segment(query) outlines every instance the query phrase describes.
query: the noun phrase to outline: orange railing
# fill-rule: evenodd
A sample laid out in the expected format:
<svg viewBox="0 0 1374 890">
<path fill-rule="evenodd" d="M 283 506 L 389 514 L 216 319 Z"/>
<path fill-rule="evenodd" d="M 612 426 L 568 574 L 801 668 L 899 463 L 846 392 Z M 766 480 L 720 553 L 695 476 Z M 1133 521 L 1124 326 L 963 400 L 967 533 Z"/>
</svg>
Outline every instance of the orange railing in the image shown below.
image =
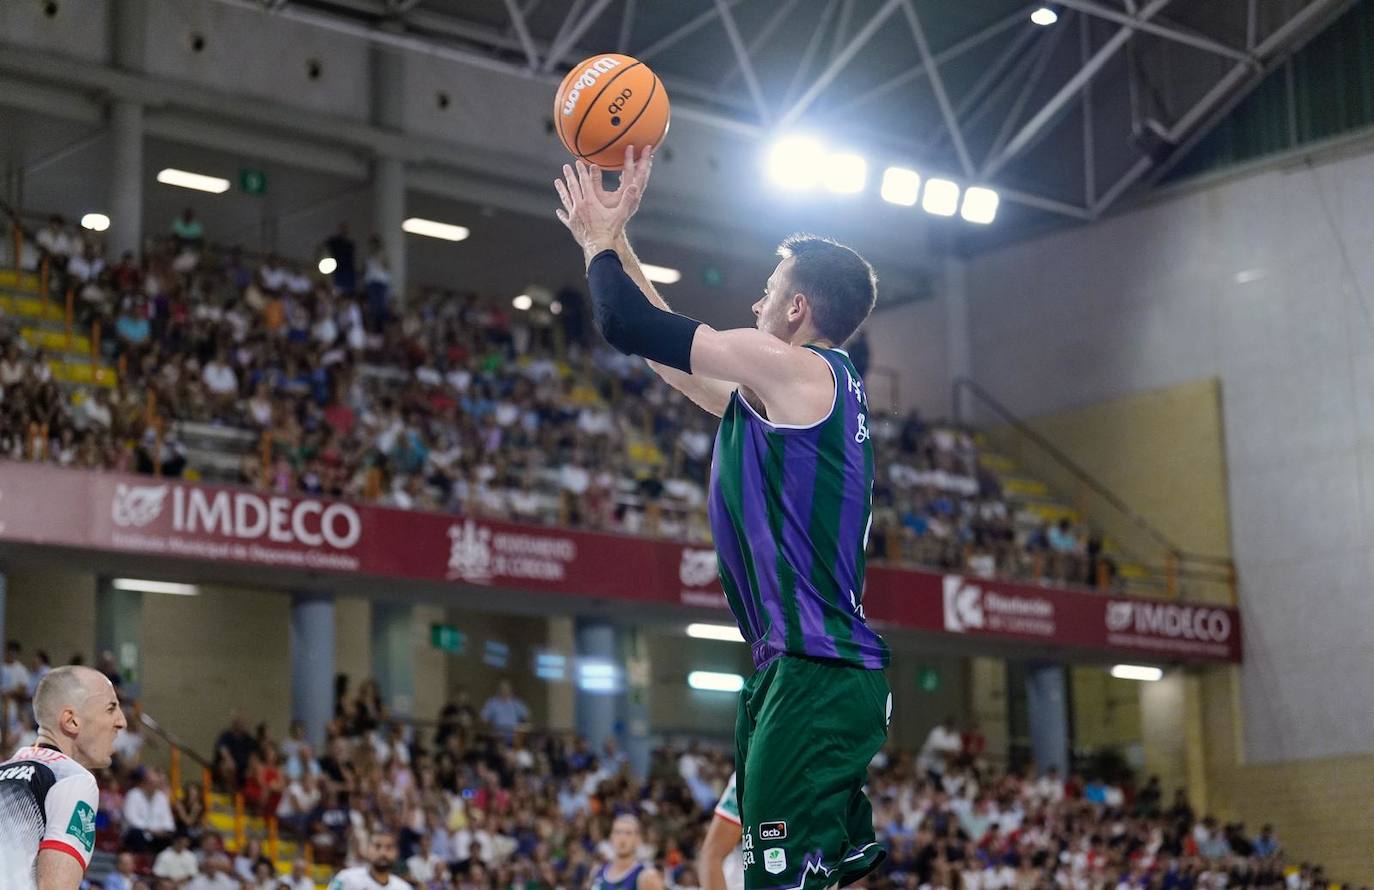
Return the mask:
<svg viewBox="0 0 1374 890">
<path fill-rule="evenodd" d="M 65 305 L 64 310 L 66 342 L 66 352 L 72 352 L 73 340 L 75 288 L 69 285 L 65 294 Z"/>
<path fill-rule="evenodd" d="M 246 820 L 244 808 L 244 798 L 242 793 L 235 793 L 234 798 L 234 814 L 233 818 L 234 834 L 236 849 L 242 849 L 246 841 Z"/>
</svg>

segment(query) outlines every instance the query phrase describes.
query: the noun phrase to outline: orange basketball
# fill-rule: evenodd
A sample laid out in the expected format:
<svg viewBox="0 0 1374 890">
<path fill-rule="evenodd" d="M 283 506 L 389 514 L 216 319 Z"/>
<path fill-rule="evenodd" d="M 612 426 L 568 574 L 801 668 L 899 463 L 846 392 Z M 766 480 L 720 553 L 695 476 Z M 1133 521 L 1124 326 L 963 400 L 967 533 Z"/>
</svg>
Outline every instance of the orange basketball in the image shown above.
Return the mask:
<svg viewBox="0 0 1374 890">
<path fill-rule="evenodd" d="M 588 58 L 571 70 L 561 83 L 556 95 L 554 110 L 555 128 L 564 145 L 577 157 L 608 170 L 622 169 L 626 145 L 640 148 L 660 145 L 669 127 L 670 103 L 662 82 L 646 65 L 629 56 L 608 53 Z"/>
</svg>

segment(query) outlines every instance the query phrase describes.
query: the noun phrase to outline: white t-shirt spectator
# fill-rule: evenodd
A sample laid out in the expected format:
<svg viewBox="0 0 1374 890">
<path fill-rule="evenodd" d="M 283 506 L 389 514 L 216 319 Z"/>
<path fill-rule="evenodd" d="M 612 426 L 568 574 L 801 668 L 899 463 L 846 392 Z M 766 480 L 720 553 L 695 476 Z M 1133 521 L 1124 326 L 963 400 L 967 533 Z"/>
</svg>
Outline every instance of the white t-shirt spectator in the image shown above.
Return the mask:
<svg viewBox="0 0 1374 890">
<path fill-rule="evenodd" d="M 224 396 L 238 392 L 238 378 L 233 368 L 217 359 L 213 359 L 205 365 L 201 375 L 205 386 L 213 393 Z"/>
<path fill-rule="evenodd" d="M 958 754 L 963 746 L 958 731 L 946 729 L 943 725 L 937 725 L 930 732 L 921 750 L 919 759 L 923 768 L 937 774 L 943 774 L 947 763 L 947 758 Z"/>
<path fill-rule="evenodd" d="M 265 264 L 259 271 L 259 277 L 265 289 L 270 291 L 279 292 L 285 289 L 289 275 L 285 269 L 274 267 Z"/>
<path fill-rule="evenodd" d="M 571 493 L 579 495 L 583 494 L 589 489 L 591 478 L 589 471 L 582 467 L 572 464 L 564 464 L 559 471 L 559 484 L 565 490 Z"/>
<path fill-rule="evenodd" d="M 70 259 L 67 268 L 67 272 L 75 281 L 83 283 L 97 279 L 105 267 L 105 262 L 101 257 L 88 258 L 78 253 Z"/>
<path fill-rule="evenodd" d="M 155 789 L 151 796 L 145 793 L 141 787 L 135 787 L 126 794 L 124 804 L 124 819 L 126 827 L 157 833 L 170 833 L 175 831 L 175 822 L 167 795 L 162 789 Z"/>
<path fill-rule="evenodd" d="M 67 257 L 74 253 L 75 242 L 65 229 L 57 228 L 50 226 L 45 226 L 35 235 L 35 241 L 50 253 L 60 257 Z"/>
<path fill-rule="evenodd" d="M 101 429 L 108 429 L 112 422 L 112 416 L 109 406 L 92 397 L 88 397 L 81 404 L 81 415 L 86 421 L 86 427 L 97 427 Z"/>
<path fill-rule="evenodd" d="M 418 851 L 406 860 L 407 873 L 410 880 L 425 886 L 443 872 L 445 864 L 432 852 L 425 856 Z"/>
<path fill-rule="evenodd" d="M 489 865 L 495 859 L 495 848 L 493 836 L 484 827 L 474 830 L 470 827 L 461 829 L 453 833 L 452 846 L 455 861 L 462 861 L 470 859 L 475 859 Z"/>
<path fill-rule="evenodd" d="M 179 852 L 173 847 L 169 847 L 159 853 L 153 864 L 153 874 L 160 878 L 166 878 L 177 882 L 186 881 L 196 876 L 200 870 L 196 855 L 189 847 Z"/>
<path fill-rule="evenodd" d="M 137 764 L 145 741 L 141 733 L 126 729 L 119 732 L 114 743 L 114 751 L 119 757 L 123 766 L 129 767 Z"/>
</svg>

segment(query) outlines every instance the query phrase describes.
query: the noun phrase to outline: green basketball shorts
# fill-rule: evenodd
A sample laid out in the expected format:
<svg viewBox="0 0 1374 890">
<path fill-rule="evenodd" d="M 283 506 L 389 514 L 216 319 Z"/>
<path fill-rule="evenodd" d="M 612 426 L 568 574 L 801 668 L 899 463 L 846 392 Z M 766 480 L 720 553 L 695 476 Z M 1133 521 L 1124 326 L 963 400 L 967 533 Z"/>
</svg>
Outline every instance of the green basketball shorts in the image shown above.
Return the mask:
<svg viewBox="0 0 1374 890">
<path fill-rule="evenodd" d="M 891 693 L 883 672 L 784 655 L 765 665 L 748 680 L 740 695 L 735 735 L 737 786 L 742 822 L 742 852 L 746 890 L 810 890 L 853 883 L 874 869 L 887 855 L 875 839 L 871 805 L 863 791 L 869 763 L 885 742 L 891 711 Z"/>
</svg>

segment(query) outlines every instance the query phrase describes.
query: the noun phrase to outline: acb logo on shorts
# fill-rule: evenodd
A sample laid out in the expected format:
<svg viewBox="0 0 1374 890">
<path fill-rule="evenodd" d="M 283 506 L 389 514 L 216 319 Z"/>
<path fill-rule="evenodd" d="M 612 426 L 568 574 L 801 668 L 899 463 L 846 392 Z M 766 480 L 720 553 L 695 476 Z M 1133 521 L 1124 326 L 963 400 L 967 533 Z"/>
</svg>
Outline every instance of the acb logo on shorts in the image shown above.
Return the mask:
<svg viewBox="0 0 1374 890">
<path fill-rule="evenodd" d="M 787 836 L 787 826 L 785 821 L 759 823 L 759 836 L 761 840 L 766 841 L 784 840 Z"/>
</svg>

